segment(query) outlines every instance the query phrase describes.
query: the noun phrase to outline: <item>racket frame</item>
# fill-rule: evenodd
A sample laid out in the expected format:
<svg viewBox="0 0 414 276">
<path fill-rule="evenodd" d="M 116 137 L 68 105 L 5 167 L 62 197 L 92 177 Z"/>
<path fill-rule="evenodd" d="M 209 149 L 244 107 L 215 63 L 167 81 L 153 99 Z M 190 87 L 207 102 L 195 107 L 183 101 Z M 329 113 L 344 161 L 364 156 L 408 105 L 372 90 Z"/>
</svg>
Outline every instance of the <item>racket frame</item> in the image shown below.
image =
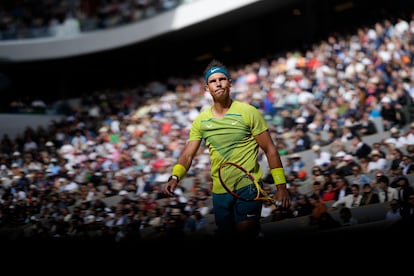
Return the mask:
<svg viewBox="0 0 414 276">
<path fill-rule="evenodd" d="M 241 200 L 246 201 L 269 201 L 277 205 L 278 205 L 276 201 L 271 197 L 267 194 L 267 192 L 263 190 L 261 185 L 260 184 L 251 173 L 246 170 L 245 168 L 238 164 L 233 162 L 227 161 L 222 163 L 221 162 L 219 169 L 218 174 L 220 182 L 225 190 L 234 197 Z M 222 175 L 222 171 L 224 167 L 229 165 L 235 167 L 244 173 L 250 180 L 255 186 L 257 191 L 256 196 L 252 199 L 247 199 L 242 197 L 229 188 L 229 187 L 225 182 Z"/>
</svg>

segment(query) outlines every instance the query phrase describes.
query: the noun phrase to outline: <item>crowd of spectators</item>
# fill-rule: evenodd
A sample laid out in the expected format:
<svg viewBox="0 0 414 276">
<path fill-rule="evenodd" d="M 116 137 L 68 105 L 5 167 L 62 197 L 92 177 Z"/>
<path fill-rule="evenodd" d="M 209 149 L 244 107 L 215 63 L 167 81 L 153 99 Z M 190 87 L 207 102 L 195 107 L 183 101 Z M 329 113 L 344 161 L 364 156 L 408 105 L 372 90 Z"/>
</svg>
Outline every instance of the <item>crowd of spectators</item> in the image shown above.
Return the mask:
<svg viewBox="0 0 414 276">
<path fill-rule="evenodd" d="M 210 104 L 210 97 L 203 87 L 202 78 L 184 79 L 171 78 L 167 83 L 152 82 L 143 87 L 122 91 L 97 91 L 80 99 L 71 101 L 69 114 L 60 121 L 51 121 L 48 126 L 30 126 L 17 138 L 2 137 L 0 145 L 1 159 L 1 178 L 0 227 L 8 238 L 39 239 L 135 241 L 140 240 L 145 229 L 154 229 L 155 238 L 164 239 L 182 237 L 190 233 L 208 235 L 211 229 L 210 185 L 208 152 L 202 147 L 187 176 L 190 184 L 179 187 L 176 198 L 165 198 L 159 189 L 169 176 L 171 167 L 183 148 L 191 122 L 199 112 Z M 414 171 L 409 168 L 414 161 L 413 102 L 414 96 L 414 18 L 386 19 L 370 27 L 362 27 L 354 34 L 345 36 L 333 35 L 304 52 L 295 51 L 230 69 L 233 80 L 233 97 L 251 103 L 263 112 L 282 156 L 292 196 L 292 209 L 281 216 L 310 216 L 310 221 L 317 224 L 326 212 L 342 203 L 351 209 L 370 202 L 372 192 L 378 193 L 377 202 L 397 201 L 407 209 L 402 214 L 408 216 L 413 206 L 412 194 L 407 176 Z M 381 118 L 382 127 L 391 137 L 384 137 L 372 144 L 366 144 L 365 138 L 379 131 L 371 121 Z M 301 160 L 301 153 L 309 150 L 315 152 L 317 159 Z M 396 194 L 386 192 L 391 188 L 408 191 L 403 200 Z M 306 193 L 298 191 L 305 180 L 312 184 L 312 190 Z M 274 208 L 265 205 L 263 216 L 274 218 Z M 375 179 L 360 178 L 358 174 L 375 174 Z M 355 223 L 348 217 L 343 224 Z M 327 201 L 334 202 L 331 207 L 325 205 Z"/>
<path fill-rule="evenodd" d="M 26 1 L 3 0 L 0 4 L 0 40 L 15 39 L 22 39 L 57 36 L 72 36 L 84 32 L 102 29 L 108 29 L 150 18 L 175 8 L 180 5 L 196 1 L 194 0 L 140 0 L 136 1 L 130 0 L 104 0 L 100 1 L 92 0 Z"/>
</svg>

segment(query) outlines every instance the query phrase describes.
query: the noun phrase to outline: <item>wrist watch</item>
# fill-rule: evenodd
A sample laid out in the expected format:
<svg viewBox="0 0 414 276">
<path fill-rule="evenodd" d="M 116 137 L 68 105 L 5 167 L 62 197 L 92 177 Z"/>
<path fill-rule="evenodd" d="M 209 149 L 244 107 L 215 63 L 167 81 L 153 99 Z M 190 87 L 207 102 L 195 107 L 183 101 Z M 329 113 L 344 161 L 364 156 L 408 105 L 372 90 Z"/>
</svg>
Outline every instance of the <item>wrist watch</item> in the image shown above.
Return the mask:
<svg viewBox="0 0 414 276">
<path fill-rule="evenodd" d="M 168 178 L 168 182 L 173 179 L 175 179 L 178 183 L 179 181 L 179 180 L 178 176 L 174 175 L 172 175 Z"/>
</svg>

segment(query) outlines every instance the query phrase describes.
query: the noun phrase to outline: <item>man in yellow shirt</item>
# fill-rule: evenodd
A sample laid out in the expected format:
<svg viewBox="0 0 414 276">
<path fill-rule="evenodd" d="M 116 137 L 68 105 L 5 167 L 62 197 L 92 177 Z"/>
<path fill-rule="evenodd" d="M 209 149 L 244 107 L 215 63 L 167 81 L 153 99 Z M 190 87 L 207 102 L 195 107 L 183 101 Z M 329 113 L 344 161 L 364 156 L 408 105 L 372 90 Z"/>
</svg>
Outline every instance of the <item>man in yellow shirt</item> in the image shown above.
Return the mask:
<svg viewBox="0 0 414 276">
<path fill-rule="evenodd" d="M 277 149 L 269 133 L 267 124 L 261 112 L 254 106 L 235 100 L 230 97 L 232 81 L 229 71 L 221 62 L 213 59 L 204 71 L 205 85 L 213 99 L 213 105 L 200 113 L 193 122 L 190 130 L 189 137 L 181 155 L 178 159 L 172 170 L 171 176 L 163 188 L 164 193 L 170 196 L 174 196 L 174 190 L 186 174 L 203 141 L 208 149 L 211 161 L 212 193 L 213 207 L 218 236 L 235 238 L 239 237 L 248 238 L 256 238 L 260 232 L 260 222 L 262 202 L 258 201 L 245 201 L 235 198 L 222 187 L 218 175 L 218 171 L 221 163 L 229 161 L 239 164 L 252 174 L 256 179 L 261 180 L 263 173 L 258 161 L 260 147 L 267 157 L 269 167 L 276 187 L 274 197 L 280 204 L 283 209 L 289 207 L 290 203 L 283 166 Z M 251 184 L 246 184 L 247 186 L 238 187 L 237 193 L 254 193 Z"/>
</svg>

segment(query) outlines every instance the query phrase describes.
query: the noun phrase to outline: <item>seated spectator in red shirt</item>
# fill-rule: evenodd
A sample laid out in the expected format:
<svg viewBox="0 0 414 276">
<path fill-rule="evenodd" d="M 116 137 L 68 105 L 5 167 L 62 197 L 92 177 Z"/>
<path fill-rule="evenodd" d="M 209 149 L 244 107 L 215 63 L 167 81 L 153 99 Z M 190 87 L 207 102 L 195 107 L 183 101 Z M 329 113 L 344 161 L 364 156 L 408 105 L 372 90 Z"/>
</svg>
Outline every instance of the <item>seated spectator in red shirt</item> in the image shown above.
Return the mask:
<svg viewBox="0 0 414 276">
<path fill-rule="evenodd" d="M 335 187 L 333 182 L 326 182 L 324 186 L 324 188 L 321 197 L 322 201 L 327 202 L 327 201 L 331 201 L 335 199 L 336 192 L 335 191 Z"/>
</svg>

